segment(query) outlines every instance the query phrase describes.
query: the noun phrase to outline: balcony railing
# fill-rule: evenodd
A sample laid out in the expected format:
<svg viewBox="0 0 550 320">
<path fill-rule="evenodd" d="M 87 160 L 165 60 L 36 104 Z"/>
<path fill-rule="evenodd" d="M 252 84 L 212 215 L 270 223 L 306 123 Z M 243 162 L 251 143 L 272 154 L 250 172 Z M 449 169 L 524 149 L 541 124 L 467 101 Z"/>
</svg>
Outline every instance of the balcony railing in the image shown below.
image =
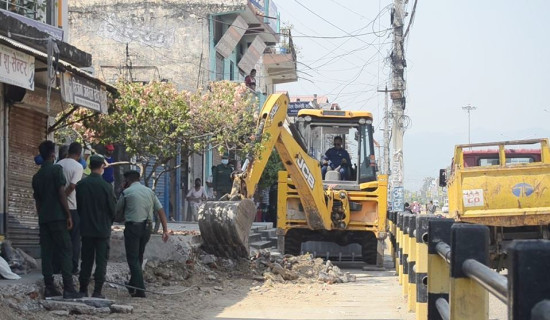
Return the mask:
<svg viewBox="0 0 550 320">
<path fill-rule="evenodd" d="M 47 2 L 43 0 L 42 4 L 37 1 L 27 0 L 0 0 L 0 8 L 8 11 L 13 12 L 28 18 L 35 20 L 42 21 Z"/>
</svg>

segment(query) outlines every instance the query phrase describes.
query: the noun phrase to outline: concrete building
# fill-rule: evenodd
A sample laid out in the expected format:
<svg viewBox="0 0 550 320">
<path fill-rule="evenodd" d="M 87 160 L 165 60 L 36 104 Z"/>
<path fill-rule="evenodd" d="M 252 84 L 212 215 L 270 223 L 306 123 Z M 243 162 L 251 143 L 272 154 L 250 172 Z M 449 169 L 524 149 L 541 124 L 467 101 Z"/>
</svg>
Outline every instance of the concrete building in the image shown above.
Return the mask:
<svg viewBox="0 0 550 320">
<path fill-rule="evenodd" d="M 15 247 L 19 247 L 34 256 L 39 256 L 38 219 L 34 202 L 31 181 L 38 168 L 34 161 L 40 142 L 48 138 L 53 140 L 53 133 L 63 121 L 55 121 L 55 117 L 60 114 L 69 114 L 78 108 L 83 107 L 99 112 L 107 112 L 108 91 L 117 92 L 113 87 L 82 70 L 92 65 L 92 55 L 66 43 L 68 9 L 66 1 L 58 1 L 25 1 L 23 6 L 20 1 L 0 1 L 0 122 L 2 126 L 0 133 L 0 207 L 0 241 L 5 237 L 11 240 Z"/>
<path fill-rule="evenodd" d="M 91 52 L 96 58 L 93 65 L 97 76 L 111 83 L 119 79 L 144 82 L 155 80 L 174 82 L 179 89 L 193 90 L 206 87 L 210 81 L 223 80 L 242 82 L 252 69 L 257 69 L 256 94 L 261 105 L 269 94 L 273 93 L 276 84 L 297 81 L 296 56 L 290 31 L 280 29 L 280 18 L 274 0 L 160 0 L 147 1 L 139 0 L 72 0 L 69 6 L 70 42 Z M 203 154 L 192 156 L 182 171 L 168 176 L 163 188 L 157 190 L 171 216 L 184 220 L 185 206 L 183 199 L 189 185 L 196 177 L 206 181 L 211 172 L 211 166 L 219 164 L 219 154 L 206 150 Z"/>
</svg>

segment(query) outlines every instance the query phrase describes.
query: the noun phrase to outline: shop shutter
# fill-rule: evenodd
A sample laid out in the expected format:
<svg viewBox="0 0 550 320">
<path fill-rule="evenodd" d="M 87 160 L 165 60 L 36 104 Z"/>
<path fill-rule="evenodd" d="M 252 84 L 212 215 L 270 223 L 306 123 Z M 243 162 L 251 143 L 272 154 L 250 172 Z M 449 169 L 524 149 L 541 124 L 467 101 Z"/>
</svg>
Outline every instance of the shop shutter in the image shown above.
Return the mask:
<svg viewBox="0 0 550 320">
<path fill-rule="evenodd" d="M 34 158 L 38 153 L 38 145 L 46 138 L 47 116 L 31 110 L 18 107 L 12 107 L 9 114 L 8 175 L 7 191 L 8 195 L 8 220 L 7 237 L 12 243 L 15 248 L 20 248 L 34 257 L 38 257 L 40 253 L 39 246 L 38 218 L 35 207 L 32 186 L 32 178 L 39 168 L 34 162 Z"/>
</svg>

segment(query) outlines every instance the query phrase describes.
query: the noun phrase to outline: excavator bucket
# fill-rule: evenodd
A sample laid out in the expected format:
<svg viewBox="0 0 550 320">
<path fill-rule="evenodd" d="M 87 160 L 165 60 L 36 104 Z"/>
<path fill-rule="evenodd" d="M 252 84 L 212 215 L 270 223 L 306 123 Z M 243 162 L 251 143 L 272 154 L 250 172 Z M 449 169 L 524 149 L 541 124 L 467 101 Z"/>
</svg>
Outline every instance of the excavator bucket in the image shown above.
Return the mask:
<svg viewBox="0 0 550 320">
<path fill-rule="evenodd" d="M 249 254 L 249 246 L 248 239 L 250 231 L 256 212 L 256 208 L 254 203 L 250 198 L 237 201 L 209 201 L 204 204 L 199 211 L 198 222 L 203 243 L 204 250 L 219 257 L 234 258 L 248 258 Z"/>
</svg>

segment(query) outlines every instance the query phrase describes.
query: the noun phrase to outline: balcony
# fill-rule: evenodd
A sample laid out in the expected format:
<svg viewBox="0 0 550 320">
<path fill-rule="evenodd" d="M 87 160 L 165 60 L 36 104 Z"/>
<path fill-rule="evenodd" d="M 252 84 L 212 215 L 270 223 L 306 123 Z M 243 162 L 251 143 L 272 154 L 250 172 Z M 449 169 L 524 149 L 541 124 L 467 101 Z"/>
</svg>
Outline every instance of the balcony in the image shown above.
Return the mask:
<svg viewBox="0 0 550 320">
<path fill-rule="evenodd" d="M 297 81 L 297 69 L 296 65 L 297 61 L 296 52 L 294 47 L 290 29 L 281 29 L 282 40 L 276 47 L 265 49 L 263 56 L 263 61 L 267 76 L 273 80 L 273 84 L 287 83 Z"/>
</svg>

